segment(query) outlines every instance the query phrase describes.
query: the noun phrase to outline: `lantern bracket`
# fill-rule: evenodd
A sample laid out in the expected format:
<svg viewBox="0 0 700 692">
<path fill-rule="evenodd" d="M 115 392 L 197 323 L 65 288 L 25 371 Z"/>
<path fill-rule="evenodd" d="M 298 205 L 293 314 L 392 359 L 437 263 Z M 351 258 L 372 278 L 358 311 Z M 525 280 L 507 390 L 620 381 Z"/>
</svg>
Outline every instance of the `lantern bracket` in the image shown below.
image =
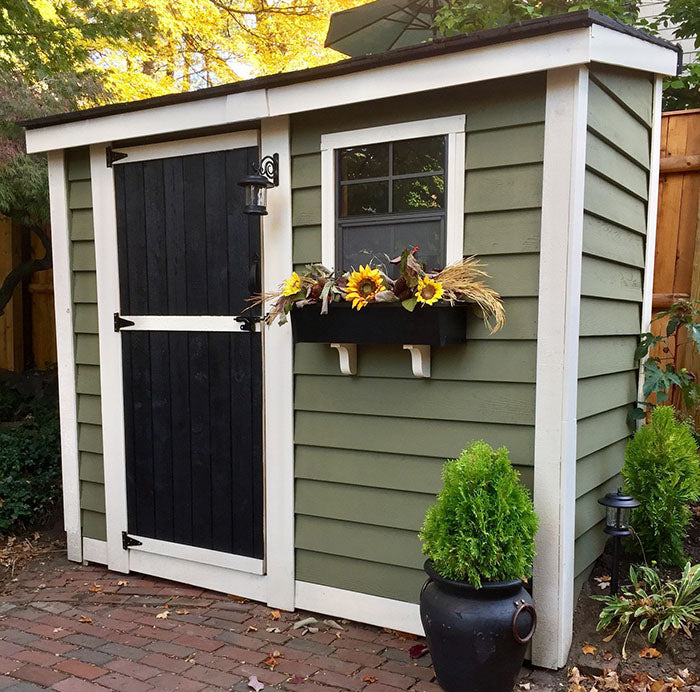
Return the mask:
<svg viewBox="0 0 700 692">
<path fill-rule="evenodd" d="M 267 179 L 269 187 L 277 187 L 279 184 L 279 154 L 277 153 L 265 157 L 257 164 L 253 164 L 252 167 L 255 173 Z"/>
</svg>

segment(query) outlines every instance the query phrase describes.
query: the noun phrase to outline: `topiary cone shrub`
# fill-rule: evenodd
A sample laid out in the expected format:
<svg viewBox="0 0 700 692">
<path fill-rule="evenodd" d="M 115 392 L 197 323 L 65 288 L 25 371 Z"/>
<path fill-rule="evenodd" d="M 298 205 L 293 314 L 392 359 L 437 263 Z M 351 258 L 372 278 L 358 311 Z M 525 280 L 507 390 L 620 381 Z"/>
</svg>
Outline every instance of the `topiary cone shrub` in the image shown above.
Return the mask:
<svg viewBox="0 0 700 692">
<path fill-rule="evenodd" d="M 511 465 L 506 447 L 495 450 L 484 441 L 474 441 L 457 458 L 446 462 L 442 472 L 443 486 L 437 497 L 437 503 L 429 508 L 419 537 L 423 543 L 423 552 L 430 560 L 436 572 L 446 579 L 466 582 L 480 589 L 483 582 L 500 582 L 523 578 L 530 576 L 534 554 L 534 536 L 537 530 L 538 522 L 528 490 L 520 483 L 519 474 Z"/>
<path fill-rule="evenodd" d="M 625 480 L 625 490 L 640 502 L 641 506 L 632 512 L 631 523 L 641 542 L 647 560 L 656 560 L 659 565 L 682 566 L 684 562 L 684 552 L 683 543 L 691 517 L 689 504 L 700 499 L 700 463 L 694 438 L 689 426 L 676 420 L 672 406 L 657 406 L 652 412 L 649 424 L 639 429 L 627 446 L 622 473 Z M 633 540 L 628 542 L 630 550 L 639 552 L 638 544 Z"/>
</svg>

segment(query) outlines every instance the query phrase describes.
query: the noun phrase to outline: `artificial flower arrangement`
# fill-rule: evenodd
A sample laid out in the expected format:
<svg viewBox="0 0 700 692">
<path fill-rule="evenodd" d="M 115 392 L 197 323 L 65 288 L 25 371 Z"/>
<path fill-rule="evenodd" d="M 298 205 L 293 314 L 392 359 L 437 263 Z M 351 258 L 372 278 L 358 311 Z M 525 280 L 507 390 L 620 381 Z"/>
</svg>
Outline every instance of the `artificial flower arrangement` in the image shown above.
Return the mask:
<svg viewBox="0 0 700 692">
<path fill-rule="evenodd" d="M 425 265 L 416 258 L 417 247 L 405 249 L 400 256 L 390 260 L 391 264 L 397 265 L 399 276 L 395 279 L 390 278 L 381 268 L 367 264 L 339 275 L 320 264 L 308 264 L 302 272 L 294 272 L 276 292 L 251 297 L 253 305 L 272 302 L 270 309 L 264 319 L 270 325 L 277 319 L 280 325 L 285 323 L 290 310 L 320 304 L 320 314 L 327 314 L 331 303 L 348 301 L 357 312 L 374 303 L 400 303 L 403 308 L 409 311 L 441 304 L 472 303 L 481 311 L 485 323 L 493 334 L 505 325 L 505 314 L 500 295 L 487 286 L 483 280 L 489 276 L 483 270 L 484 265 L 474 257 L 466 258 L 437 271 L 427 271 Z"/>
</svg>

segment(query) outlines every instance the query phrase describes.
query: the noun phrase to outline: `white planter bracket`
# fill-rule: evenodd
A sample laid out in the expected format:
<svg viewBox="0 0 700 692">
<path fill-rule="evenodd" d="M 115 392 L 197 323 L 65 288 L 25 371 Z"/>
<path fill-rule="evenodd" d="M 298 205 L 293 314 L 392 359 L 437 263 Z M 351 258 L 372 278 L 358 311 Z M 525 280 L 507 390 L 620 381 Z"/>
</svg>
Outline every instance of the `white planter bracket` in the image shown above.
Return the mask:
<svg viewBox="0 0 700 692">
<path fill-rule="evenodd" d="M 343 375 L 356 375 L 357 371 L 357 344 L 349 343 L 331 343 L 330 346 L 338 351 L 340 370 Z"/>
<path fill-rule="evenodd" d="M 402 349 L 410 351 L 411 359 L 412 372 L 415 377 L 422 378 L 430 378 L 431 374 L 431 346 L 427 345 L 422 345 L 404 344 Z"/>
</svg>

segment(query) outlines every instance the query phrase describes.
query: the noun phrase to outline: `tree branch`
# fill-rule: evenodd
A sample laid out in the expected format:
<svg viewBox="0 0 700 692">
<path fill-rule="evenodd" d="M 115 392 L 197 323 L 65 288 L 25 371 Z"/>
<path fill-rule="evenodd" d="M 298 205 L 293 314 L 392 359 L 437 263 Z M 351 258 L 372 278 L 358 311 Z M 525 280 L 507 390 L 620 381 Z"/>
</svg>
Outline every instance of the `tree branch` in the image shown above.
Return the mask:
<svg viewBox="0 0 700 692">
<path fill-rule="evenodd" d="M 37 271 L 45 270 L 52 267 L 51 250 L 51 241 L 47 234 L 38 226 L 33 226 L 28 229 L 37 235 L 43 245 L 44 251 L 44 257 L 37 259 L 32 259 L 21 263 L 17 266 L 13 268 L 5 278 L 0 288 L 0 316 L 2 316 L 7 305 L 11 299 L 15 289 L 21 282 L 26 277 Z"/>
</svg>

